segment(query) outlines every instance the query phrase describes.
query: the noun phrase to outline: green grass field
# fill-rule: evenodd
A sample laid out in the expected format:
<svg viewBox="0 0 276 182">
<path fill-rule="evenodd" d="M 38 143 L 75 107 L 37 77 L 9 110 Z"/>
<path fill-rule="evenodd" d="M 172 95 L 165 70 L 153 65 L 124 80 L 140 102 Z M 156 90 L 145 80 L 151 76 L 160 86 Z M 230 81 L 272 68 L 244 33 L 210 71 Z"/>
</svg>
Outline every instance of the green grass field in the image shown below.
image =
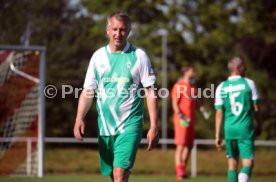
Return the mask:
<svg viewBox="0 0 276 182">
<path fill-rule="evenodd" d="M 45 170 L 46 174 L 99 174 L 100 170 L 99 166 L 98 151 L 89 149 L 55 149 L 51 150 L 46 150 L 46 163 Z M 148 152 L 144 149 L 140 149 L 138 152 L 136 162 L 133 170 L 133 174 L 146 175 L 152 175 L 156 174 L 161 175 L 174 175 L 175 172 L 174 167 L 174 150 L 171 149 L 166 151 L 159 150 L 155 150 Z M 227 163 L 225 155 L 225 151 L 218 152 L 214 149 L 209 149 L 207 150 L 198 150 L 198 154 L 197 156 L 198 160 L 197 164 L 198 174 L 204 176 L 211 176 L 218 175 L 222 176 L 226 175 Z M 276 152 L 275 148 L 264 150 L 263 148 L 260 150 L 257 149 L 256 154 L 256 159 L 255 164 L 254 175 L 261 176 L 276 176 L 276 163 L 272 161 L 276 161 Z M 190 168 L 188 165 L 188 171 Z"/>
<path fill-rule="evenodd" d="M 73 176 L 67 175 L 65 176 L 47 176 L 42 179 L 36 178 L 28 178 L 10 177 L 0 178 L 0 182 L 107 182 L 112 181 L 107 177 L 102 177 L 98 175 L 84 176 Z M 178 180 L 175 180 L 174 176 L 152 175 L 132 175 L 129 181 L 132 182 L 173 182 Z M 202 177 L 198 177 L 185 180 L 185 181 L 194 182 L 225 182 L 227 178 L 223 177 L 204 176 Z M 251 180 L 251 182 L 275 182 L 276 178 L 270 177 L 259 177 Z"/>
</svg>

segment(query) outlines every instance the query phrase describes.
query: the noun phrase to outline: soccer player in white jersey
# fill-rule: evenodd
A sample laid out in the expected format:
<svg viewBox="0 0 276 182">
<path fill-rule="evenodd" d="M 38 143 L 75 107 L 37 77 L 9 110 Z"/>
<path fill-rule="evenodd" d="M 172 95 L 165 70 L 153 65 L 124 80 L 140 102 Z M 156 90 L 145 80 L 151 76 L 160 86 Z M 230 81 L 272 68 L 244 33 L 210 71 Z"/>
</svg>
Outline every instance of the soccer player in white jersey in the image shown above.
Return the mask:
<svg viewBox="0 0 276 182">
<path fill-rule="evenodd" d="M 248 182 L 252 173 L 254 158 L 254 130 L 253 113 L 259 111 L 258 102 L 259 98 L 254 81 L 244 77 L 246 69 L 244 62 L 240 57 L 234 57 L 228 61 L 228 68 L 230 72 L 230 75 L 227 80 L 223 82 L 217 87 L 215 99 L 216 119 L 216 147 L 220 150 L 222 146 L 221 139 L 221 134 L 220 132 L 222 123 L 224 120 L 224 130 L 226 150 L 228 161 L 228 182 Z M 237 172 L 239 157 L 242 159 L 242 167 L 238 175 Z"/>
<path fill-rule="evenodd" d="M 85 126 L 84 119 L 87 112 L 91 105 L 94 96 L 98 97 L 97 98 L 98 126 L 98 135 L 101 173 L 105 176 L 111 176 L 112 180 L 116 182 L 127 182 L 135 160 L 136 154 L 142 135 L 144 115 L 144 101 L 141 89 L 144 89 L 146 97 L 150 119 L 150 128 L 147 134 L 148 146 L 148 150 L 151 150 L 158 141 L 157 110 L 157 100 L 156 93 L 153 88 L 156 81 L 155 75 L 151 66 L 150 60 L 145 51 L 129 43 L 127 40 L 128 35 L 131 29 L 131 23 L 128 15 L 122 12 L 113 12 L 107 19 L 106 28 L 106 32 L 109 39 L 109 44 L 97 50 L 93 55 L 90 61 L 84 84 L 84 88 L 80 96 L 74 130 L 75 139 L 82 140 Z"/>
</svg>

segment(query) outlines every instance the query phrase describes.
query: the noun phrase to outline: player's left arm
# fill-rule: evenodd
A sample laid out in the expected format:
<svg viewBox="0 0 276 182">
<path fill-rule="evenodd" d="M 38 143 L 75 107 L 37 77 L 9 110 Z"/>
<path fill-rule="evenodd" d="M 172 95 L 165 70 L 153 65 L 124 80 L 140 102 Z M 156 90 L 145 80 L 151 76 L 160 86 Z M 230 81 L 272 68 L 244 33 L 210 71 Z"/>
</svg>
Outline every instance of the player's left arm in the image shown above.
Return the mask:
<svg viewBox="0 0 276 182">
<path fill-rule="evenodd" d="M 260 114 L 259 109 L 260 111 L 259 104 L 259 95 L 255 84 L 254 81 L 251 81 L 250 83 L 252 98 L 254 113 L 255 119 L 256 123 L 255 136 L 259 136 L 261 133 L 262 128 L 262 124 L 260 118 Z"/>
<path fill-rule="evenodd" d="M 262 131 L 262 125 L 260 117 L 259 106 L 258 104 L 254 104 L 254 112 L 255 110 L 254 115 L 254 117 L 256 122 L 255 135 L 256 136 L 260 136 Z"/>
<path fill-rule="evenodd" d="M 210 117 L 210 113 L 206 108 L 203 102 L 204 101 L 198 100 L 197 103 L 197 107 L 201 113 L 203 115 L 204 119 L 208 120 Z"/>
<path fill-rule="evenodd" d="M 148 97 L 146 97 L 148 108 L 150 120 L 150 126 L 149 130 L 147 134 L 148 146 L 148 151 L 152 150 L 153 147 L 158 144 L 159 137 L 158 130 L 158 124 L 157 120 L 158 115 L 157 106 L 157 94 L 155 90 L 153 88 L 149 87 L 147 88 L 145 88 L 146 96 Z"/>
<path fill-rule="evenodd" d="M 159 141 L 157 117 L 158 117 L 157 112 L 157 95 L 155 87 L 154 89 L 154 85 L 156 82 L 156 78 L 148 56 L 144 50 L 138 49 L 137 52 L 137 56 L 140 62 L 140 75 L 141 83 L 145 89 L 146 97 L 148 108 L 150 119 L 150 126 L 149 130 L 147 134 L 148 146 L 148 151 L 152 150 L 152 149 L 158 142 Z"/>
<path fill-rule="evenodd" d="M 202 98 L 196 98 L 196 107 L 200 112 L 206 121 L 207 120 L 210 118 L 210 112 L 207 110 L 203 101 Z M 198 95 L 197 91 L 195 94 L 196 95 Z M 195 89 L 196 91 L 199 89 Z"/>
<path fill-rule="evenodd" d="M 217 111 L 216 109 L 215 125 L 215 143 L 218 150 L 220 151 L 222 147 L 221 129 L 222 124 L 223 120 L 224 111 L 222 109 L 218 109 Z"/>
</svg>

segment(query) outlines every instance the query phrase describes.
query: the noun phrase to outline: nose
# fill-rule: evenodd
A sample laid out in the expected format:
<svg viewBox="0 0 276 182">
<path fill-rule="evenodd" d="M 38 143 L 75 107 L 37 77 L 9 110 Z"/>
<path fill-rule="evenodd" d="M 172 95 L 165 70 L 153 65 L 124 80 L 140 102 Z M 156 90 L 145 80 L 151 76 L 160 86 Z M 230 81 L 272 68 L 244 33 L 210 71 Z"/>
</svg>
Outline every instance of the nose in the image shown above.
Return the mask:
<svg viewBox="0 0 276 182">
<path fill-rule="evenodd" d="M 120 34 L 120 30 L 116 30 L 115 32 L 115 36 L 118 37 Z"/>
</svg>

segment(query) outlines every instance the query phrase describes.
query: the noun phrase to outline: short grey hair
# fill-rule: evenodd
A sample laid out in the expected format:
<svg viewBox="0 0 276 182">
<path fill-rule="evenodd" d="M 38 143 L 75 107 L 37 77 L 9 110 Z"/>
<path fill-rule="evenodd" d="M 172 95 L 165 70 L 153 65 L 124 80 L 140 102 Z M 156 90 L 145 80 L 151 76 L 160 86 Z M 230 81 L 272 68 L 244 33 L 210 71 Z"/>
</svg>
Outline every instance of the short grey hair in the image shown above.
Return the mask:
<svg viewBox="0 0 276 182">
<path fill-rule="evenodd" d="M 129 30 L 131 29 L 131 21 L 127 13 L 126 13 L 122 11 L 117 11 L 112 13 L 107 17 L 106 24 L 106 29 L 109 26 L 110 22 L 110 21 L 112 18 L 116 18 L 117 20 L 124 21 L 126 23 Z"/>
<path fill-rule="evenodd" d="M 238 68 L 239 67 L 243 65 L 244 65 L 244 60 L 240 57 L 234 57 L 228 60 L 228 70 L 231 72 Z"/>
</svg>

